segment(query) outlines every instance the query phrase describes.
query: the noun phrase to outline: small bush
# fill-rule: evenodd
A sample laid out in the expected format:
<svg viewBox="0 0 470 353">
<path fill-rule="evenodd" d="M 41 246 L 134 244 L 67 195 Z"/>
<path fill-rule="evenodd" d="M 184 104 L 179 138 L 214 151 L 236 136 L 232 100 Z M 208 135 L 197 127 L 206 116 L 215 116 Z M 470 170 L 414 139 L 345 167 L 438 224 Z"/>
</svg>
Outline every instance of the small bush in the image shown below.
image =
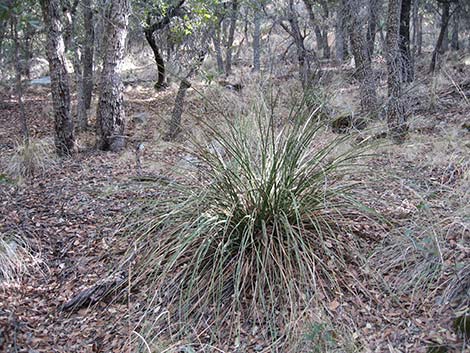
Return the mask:
<svg viewBox="0 0 470 353">
<path fill-rule="evenodd" d="M 350 148 L 345 139 L 326 138 L 324 125 L 315 124 L 316 114 L 302 119 L 289 119 L 292 123 L 279 128 L 269 111 L 259 111 L 252 115 L 224 125 L 206 124 L 208 144 L 195 143 L 193 155 L 200 161 L 201 174 L 198 182 L 174 184 L 160 199 L 147 202 L 138 212 L 138 223 L 132 234 L 136 236 L 141 259 L 136 281 L 157 291 L 154 298 L 161 298 L 170 312 L 176 316 L 176 321 L 195 326 L 213 324 L 225 326 L 228 330 L 224 338 L 236 336 L 243 322 L 260 323 L 271 326 L 270 337 L 275 339 L 289 330 L 289 324 L 300 319 L 305 309 L 315 300 L 325 300 L 345 290 L 355 291 L 358 287 L 356 275 L 360 271 L 362 238 L 350 230 L 351 220 L 359 215 L 374 216 L 356 200 L 355 194 L 360 188 L 360 182 L 350 176 L 360 174 L 359 151 Z"/>
</svg>

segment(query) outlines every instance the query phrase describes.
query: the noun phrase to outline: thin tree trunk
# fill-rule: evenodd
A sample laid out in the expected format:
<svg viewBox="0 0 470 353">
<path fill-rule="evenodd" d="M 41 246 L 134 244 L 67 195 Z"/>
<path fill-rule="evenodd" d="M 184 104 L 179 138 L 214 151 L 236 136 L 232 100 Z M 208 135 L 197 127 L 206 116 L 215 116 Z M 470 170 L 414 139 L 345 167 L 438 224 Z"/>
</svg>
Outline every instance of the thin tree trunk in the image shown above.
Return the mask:
<svg viewBox="0 0 470 353">
<path fill-rule="evenodd" d="M 456 51 L 460 49 L 459 40 L 459 33 L 460 27 L 459 29 L 460 15 L 460 8 L 457 8 L 453 18 L 453 24 L 451 42 L 451 46 L 452 50 Z"/>
<path fill-rule="evenodd" d="M 216 56 L 217 66 L 219 74 L 222 74 L 224 71 L 224 65 L 221 47 L 220 33 L 221 31 L 220 27 L 221 25 L 220 21 L 219 21 L 215 30 L 212 36 L 212 39 L 214 46 Z"/>
<path fill-rule="evenodd" d="M 21 131 L 22 129 L 23 140 L 26 146 L 30 145 L 29 144 L 30 137 L 26 114 L 23 99 L 23 92 L 21 78 L 21 72 L 19 50 L 19 43 L 17 25 L 17 18 L 15 14 L 11 14 L 11 31 L 13 35 L 14 49 L 15 64 L 16 78 L 16 88 L 17 98 L 20 109 Z"/>
<path fill-rule="evenodd" d="M 299 77 L 304 91 L 310 87 L 311 83 L 311 75 L 310 59 L 306 48 L 304 44 L 304 38 L 300 30 L 297 13 L 295 11 L 294 2 L 293 0 L 289 0 L 288 6 L 288 19 L 290 28 L 281 22 L 280 24 L 286 32 L 290 34 L 293 39 L 294 43 L 296 47 L 298 63 L 299 67 Z"/>
<path fill-rule="evenodd" d="M 423 15 L 419 15 L 418 18 L 417 40 L 417 55 L 421 55 L 422 54 L 423 40 Z"/>
<path fill-rule="evenodd" d="M 75 144 L 74 128 L 70 108 L 70 95 L 69 78 L 66 67 L 64 47 L 64 42 L 62 36 L 62 27 L 60 21 L 60 2 L 57 0 L 40 0 L 43 15 L 47 34 L 47 52 L 50 70 L 52 98 L 53 102 L 55 121 L 55 144 L 57 152 L 60 156 L 65 156 L 70 155 L 74 152 Z"/>
<path fill-rule="evenodd" d="M 330 57 L 330 48 L 328 40 L 328 36 L 329 28 L 328 24 L 329 22 L 330 12 L 328 7 L 328 3 L 324 0 L 320 2 L 323 12 L 323 17 L 324 23 L 322 27 L 322 38 L 323 42 L 322 44 L 323 54 L 323 58 L 325 59 L 329 59 Z"/>
<path fill-rule="evenodd" d="M 414 65 L 416 54 L 417 56 L 417 49 L 418 45 L 417 44 L 418 38 L 419 16 L 418 12 L 419 8 L 419 0 L 413 0 L 412 5 L 412 40 L 411 39 L 412 45 L 412 57 L 413 65 Z"/>
<path fill-rule="evenodd" d="M 82 61 L 83 67 L 83 75 L 84 87 L 83 92 L 85 104 L 85 108 L 88 112 L 91 106 L 92 95 L 93 89 L 93 70 L 94 48 L 94 38 L 95 40 L 93 17 L 92 0 L 83 0 L 83 8 L 84 24 L 85 34 L 83 46 L 83 57 Z"/>
<path fill-rule="evenodd" d="M 450 18 L 450 4 L 451 3 L 447 2 L 442 3 L 442 7 L 441 26 L 437 42 L 435 48 L 433 52 L 432 58 L 430 66 L 430 72 L 434 72 L 436 68 L 437 61 L 444 52 L 443 47 L 444 38 L 447 32 L 448 25 Z"/>
<path fill-rule="evenodd" d="M 129 0 L 115 0 L 110 4 L 110 8 L 105 19 L 107 23 L 104 42 L 105 47 L 104 52 L 105 57 L 101 75 L 100 92 L 97 113 L 97 122 L 98 148 L 102 150 L 118 151 L 125 147 L 125 139 L 124 135 L 125 123 L 125 115 L 123 103 L 123 87 L 119 72 L 119 68 L 121 65 L 124 57 L 129 13 L 130 7 Z"/>
<path fill-rule="evenodd" d="M 402 65 L 400 49 L 399 50 L 401 0 L 389 0 L 388 16 L 387 23 L 387 36 L 386 40 L 387 48 L 388 89 L 387 121 L 390 135 L 395 142 L 399 143 L 403 142 L 406 137 L 408 127 L 406 121 L 406 116 L 401 94 L 402 96 L 402 81 L 401 77 L 402 71 Z"/>
<path fill-rule="evenodd" d="M 228 36 L 226 44 L 226 49 L 225 72 L 226 75 L 230 75 L 232 68 L 232 55 L 234 39 L 238 14 L 238 9 L 239 5 L 238 0 L 231 0 L 231 7 L 230 24 Z"/>
<path fill-rule="evenodd" d="M 154 55 L 155 61 L 157 65 L 158 75 L 157 82 L 155 85 L 155 89 L 163 89 L 167 86 L 165 82 L 165 65 L 163 57 L 160 52 L 159 48 L 155 40 L 154 31 L 146 29 L 145 32 L 145 36 L 148 43 L 151 48 Z"/>
<path fill-rule="evenodd" d="M 71 38 L 70 40 L 71 50 L 73 54 L 72 59 L 74 69 L 76 85 L 77 97 L 77 119 L 78 127 L 80 131 L 85 131 L 88 125 L 87 120 L 87 114 L 85 106 L 84 85 L 82 66 L 82 59 L 79 48 L 77 36 L 77 29 L 78 15 L 75 7 L 73 7 L 71 14 L 70 34 Z"/>
<path fill-rule="evenodd" d="M 412 82 L 414 78 L 414 73 L 413 62 L 411 57 L 410 40 L 410 24 L 411 4 L 411 0 L 402 0 L 401 10 L 400 17 L 399 40 L 399 48 L 401 56 L 402 78 L 404 82 Z"/>
<path fill-rule="evenodd" d="M 253 45 L 253 71 L 255 72 L 259 72 L 260 70 L 260 54 L 261 50 L 260 46 L 261 30 L 261 12 L 257 4 L 255 4 L 254 13 L 254 22 Z"/>
<path fill-rule="evenodd" d="M 27 23 L 26 26 L 24 41 L 24 62 L 22 70 L 28 79 L 31 79 L 30 64 L 31 60 L 33 56 L 32 49 L 32 37 L 34 33 L 33 29 L 30 23 Z"/>
<path fill-rule="evenodd" d="M 376 34 L 377 30 L 377 14 L 379 7 L 379 0 L 369 0 L 369 8 L 367 34 L 367 42 L 368 54 L 371 59 L 374 54 Z"/>
</svg>

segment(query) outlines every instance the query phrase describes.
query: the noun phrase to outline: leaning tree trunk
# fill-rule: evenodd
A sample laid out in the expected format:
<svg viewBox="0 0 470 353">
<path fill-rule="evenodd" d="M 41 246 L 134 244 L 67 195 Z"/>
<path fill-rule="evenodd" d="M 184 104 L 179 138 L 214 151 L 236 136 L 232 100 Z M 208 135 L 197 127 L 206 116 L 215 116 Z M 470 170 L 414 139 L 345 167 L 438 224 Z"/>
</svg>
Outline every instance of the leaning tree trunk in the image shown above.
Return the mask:
<svg viewBox="0 0 470 353">
<path fill-rule="evenodd" d="M 86 111 L 90 110 L 93 88 L 93 67 L 94 45 L 94 40 L 95 36 L 94 31 L 94 24 L 93 17 L 92 0 L 83 0 L 83 8 L 84 24 L 85 34 L 83 46 L 83 57 L 82 61 L 83 67 L 83 91 Z"/>
<path fill-rule="evenodd" d="M 356 0 L 346 0 L 349 19 L 348 24 L 350 34 L 351 46 L 360 83 L 360 92 L 361 108 L 363 112 L 367 112 L 373 118 L 377 117 L 378 111 L 378 106 L 376 90 L 376 84 L 372 67 L 371 59 L 368 51 L 366 39 L 362 27 L 364 16 L 356 9 L 360 8 L 360 3 Z"/>
<path fill-rule="evenodd" d="M 225 73 L 226 75 L 230 75 L 232 68 L 232 55 L 234 39 L 238 14 L 238 9 L 239 7 L 238 0 L 232 0 L 231 5 L 230 23 L 229 32 L 226 44 L 226 50 Z"/>
<path fill-rule="evenodd" d="M 62 27 L 60 21 L 60 0 L 40 0 L 44 21 L 46 26 L 47 40 L 47 53 L 49 64 L 51 80 L 51 87 L 55 121 L 55 144 L 57 152 L 61 157 L 73 154 L 75 143 L 74 130 L 70 107 L 70 96 L 69 79 L 65 61 L 64 42 L 62 36 Z"/>
<path fill-rule="evenodd" d="M 399 34 L 400 22 L 401 0 L 389 0 L 388 16 L 387 23 L 387 36 L 386 40 L 387 52 L 388 86 L 388 90 L 387 121 L 390 135 L 395 142 L 399 143 L 404 141 L 408 128 L 406 121 L 406 115 L 401 95 L 402 93 L 401 89 L 402 81 L 401 77 L 402 71 L 401 62 L 401 55 L 399 47 Z"/>
<path fill-rule="evenodd" d="M 413 63 L 411 55 L 410 40 L 410 25 L 411 3 L 412 0 L 402 0 L 400 19 L 399 38 L 399 48 L 401 56 L 402 78 L 403 82 L 412 82 L 414 78 L 414 70 Z"/>
<path fill-rule="evenodd" d="M 129 11 L 129 0 L 116 0 L 109 4 L 110 8 L 106 13 L 106 28 L 104 42 L 104 61 L 101 75 L 100 90 L 97 113 L 97 124 L 98 148 L 102 150 L 118 151 L 125 147 L 125 142 L 124 132 L 125 126 L 125 115 L 123 103 L 123 85 L 118 71 L 124 57 Z"/>
<path fill-rule="evenodd" d="M 432 56 L 430 67 L 430 72 L 434 72 L 436 68 L 437 61 L 444 52 L 443 47 L 444 38 L 447 32 L 448 25 L 450 18 L 450 1 L 442 3 L 443 10 L 441 18 L 441 26 L 437 42 L 434 50 Z"/>
<path fill-rule="evenodd" d="M 189 80 L 193 74 L 195 74 L 202 63 L 205 57 L 207 49 L 201 51 L 199 55 L 193 63 L 188 73 L 182 80 L 179 87 L 175 101 L 170 121 L 168 123 L 168 129 L 167 133 L 163 137 L 163 141 L 170 141 L 174 140 L 181 131 L 181 121 L 182 115 L 184 108 L 184 103 L 187 90 L 191 87 Z"/>
<path fill-rule="evenodd" d="M 154 35 L 154 31 L 150 29 L 145 29 L 145 35 L 146 39 L 153 52 L 155 61 L 157 65 L 158 75 L 157 82 L 155 85 L 155 89 L 162 89 L 167 86 L 165 80 L 166 79 L 165 74 L 165 65 L 163 57 L 156 42 Z"/>
</svg>

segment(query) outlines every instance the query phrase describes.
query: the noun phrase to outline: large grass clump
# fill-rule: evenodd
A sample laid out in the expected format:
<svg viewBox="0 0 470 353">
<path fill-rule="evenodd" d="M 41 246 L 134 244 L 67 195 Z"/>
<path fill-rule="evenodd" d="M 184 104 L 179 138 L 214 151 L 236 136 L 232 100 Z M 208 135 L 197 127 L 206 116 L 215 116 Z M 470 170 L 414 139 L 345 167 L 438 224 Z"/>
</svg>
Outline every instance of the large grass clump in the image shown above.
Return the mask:
<svg viewBox="0 0 470 353">
<path fill-rule="evenodd" d="M 16 179 L 30 178 L 46 171 L 54 165 L 56 161 L 53 145 L 50 141 L 43 139 L 32 139 L 27 142 L 18 143 L 13 154 L 7 163 L 7 173 Z"/>
<path fill-rule="evenodd" d="M 248 322 L 271 326 L 270 337 L 274 339 L 294 326 L 315 302 L 327 303 L 345 290 L 359 291 L 358 278 L 362 262 L 361 247 L 365 243 L 359 234 L 352 232 L 352 219 L 372 215 L 354 196 L 360 189 L 359 147 L 351 147 L 346 140 L 332 137 L 318 121 L 315 113 L 307 117 L 291 117 L 288 124 L 280 126 L 268 109 L 258 111 L 234 122 L 206 124 L 206 143 L 195 142 L 192 150 L 200 168 L 197 181 L 172 183 L 162 197 L 145 203 L 138 213 L 139 221 L 132 234 L 137 235 L 140 263 L 137 281 L 156 291 L 153 304 L 165 308 L 181 322 L 194 326 L 225 325 L 224 336 L 238 335 L 241 326 Z"/>
</svg>

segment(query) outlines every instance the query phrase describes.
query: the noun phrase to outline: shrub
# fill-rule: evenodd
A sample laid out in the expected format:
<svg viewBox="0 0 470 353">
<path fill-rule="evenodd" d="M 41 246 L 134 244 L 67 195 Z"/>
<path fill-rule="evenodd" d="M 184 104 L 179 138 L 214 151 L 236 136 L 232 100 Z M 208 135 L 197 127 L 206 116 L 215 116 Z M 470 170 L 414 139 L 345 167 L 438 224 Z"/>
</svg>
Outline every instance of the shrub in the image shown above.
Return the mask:
<svg viewBox="0 0 470 353">
<path fill-rule="evenodd" d="M 349 146 L 347 140 L 326 136 L 324 125 L 317 124 L 315 112 L 306 118 L 289 118 L 290 123 L 280 128 L 268 109 L 233 122 L 206 125 L 206 140 L 210 143 L 195 142 L 192 150 L 201 168 L 198 181 L 175 183 L 158 199 L 149 201 L 138 211 L 138 223 L 132 234 L 137 236 L 137 248 L 143 250 L 136 281 L 157 291 L 153 299 L 162 298 L 169 311 L 176 316 L 178 321 L 192 326 L 214 324 L 224 325 L 228 329 L 226 337 L 238 335 L 241 323 L 250 321 L 270 325 L 270 338 L 274 339 L 289 329 L 288 324 L 297 321 L 313 300 L 326 300 L 348 288 L 351 292 L 357 289 L 356 276 L 360 268 L 362 238 L 350 230 L 351 219 L 359 214 L 374 217 L 354 196 L 360 188 L 360 180 L 351 176 L 357 176 L 361 169 L 357 159 L 365 152 Z"/>
</svg>

